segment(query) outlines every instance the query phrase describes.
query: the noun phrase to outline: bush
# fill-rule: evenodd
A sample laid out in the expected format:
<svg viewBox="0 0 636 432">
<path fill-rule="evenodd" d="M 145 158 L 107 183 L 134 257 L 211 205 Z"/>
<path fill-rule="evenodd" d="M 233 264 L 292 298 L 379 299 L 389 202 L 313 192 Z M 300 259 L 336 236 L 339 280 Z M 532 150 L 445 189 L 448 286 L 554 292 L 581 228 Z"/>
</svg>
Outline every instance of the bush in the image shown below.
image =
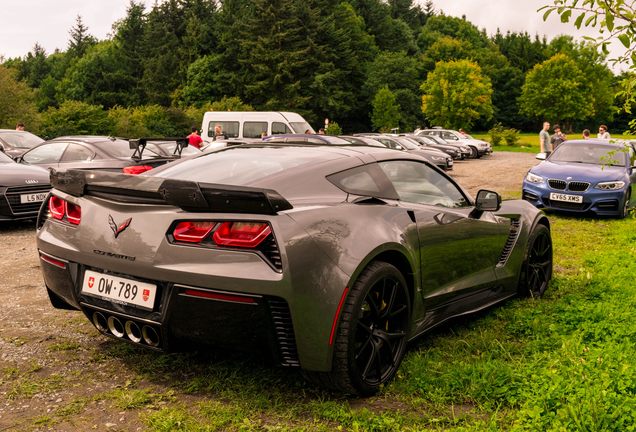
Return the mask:
<svg viewBox="0 0 636 432">
<path fill-rule="evenodd" d="M 331 122 L 330 122 L 327 129 L 326 130 L 326 134 L 329 135 L 340 135 L 342 134 L 342 130 L 338 123 L 333 121 Z"/>
<path fill-rule="evenodd" d="M 42 122 L 40 132 L 42 136 L 49 138 L 65 135 L 107 135 L 111 134 L 113 127 L 113 122 L 101 105 L 93 105 L 78 101 L 69 100 L 62 103 L 59 108 L 52 107 L 42 114 Z"/>
<path fill-rule="evenodd" d="M 519 140 L 519 131 L 513 128 L 509 128 L 511 129 L 505 129 L 502 134 L 504 140 L 507 146 L 515 146 L 518 144 Z"/>
<path fill-rule="evenodd" d="M 491 145 L 496 146 L 500 144 L 503 138 L 503 133 L 505 130 L 501 123 L 496 123 L 488 132 L 491 138 Z"/>
</svg>

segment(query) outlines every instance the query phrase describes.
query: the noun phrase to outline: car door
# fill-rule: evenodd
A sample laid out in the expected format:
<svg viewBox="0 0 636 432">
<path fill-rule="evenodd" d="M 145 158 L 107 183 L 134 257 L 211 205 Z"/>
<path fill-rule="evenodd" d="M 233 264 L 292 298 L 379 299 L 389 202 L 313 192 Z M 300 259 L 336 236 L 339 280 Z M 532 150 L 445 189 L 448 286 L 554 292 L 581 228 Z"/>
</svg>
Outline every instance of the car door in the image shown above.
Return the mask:
<svg viewBox="0 0 636 432">
<path fill-rule="evenodd" d="M 408 209 L 415 223 L 418 234 L 420 251 L 422 296 L 427 310 L 437 309 L 439 314 L 451 315 L 470 310 L 488 301 L 497 287 L 495 268 L 510 232 L 510 221 L 488 212 L 476 213 L 468 199 L 451 179 L 423 162 L 408 160 L 383 161 L 378 163 L 393 185 L 400 199 L 400 205 Z"/>
</svg>

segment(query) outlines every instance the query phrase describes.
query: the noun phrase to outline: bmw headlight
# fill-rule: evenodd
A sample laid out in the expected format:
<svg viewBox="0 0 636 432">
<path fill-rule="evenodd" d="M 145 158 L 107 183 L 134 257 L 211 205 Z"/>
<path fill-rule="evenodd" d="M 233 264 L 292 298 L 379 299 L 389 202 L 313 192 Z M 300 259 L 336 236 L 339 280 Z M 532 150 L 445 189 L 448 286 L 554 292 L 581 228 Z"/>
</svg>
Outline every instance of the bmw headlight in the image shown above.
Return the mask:
<svg viewBox="0 0 636 432">
<path fill-rule="evenodd" d="M 604 182 L 598 183 L 595 187 L 596 189 L 607 190 L 617 190 L 621 189 L 625 186 L 625 182 L 621 181 L 611 181 L 609 182 Z"/>
<path fill-rule="evenodd" d="M 432 156 L 431 159 L 435 161 L 446 161 L 446 157 L 442 156 Z"/>
<path fill-rule="evenodd" d="M 535 174 L 531 173 L 533 172 L 528 172 L 528 174 L 526 176 L 526 180 L 531 183 L 536 183 L 534 184 L 542 183 L 544 182 L 544 178 Z"/>
</svg>

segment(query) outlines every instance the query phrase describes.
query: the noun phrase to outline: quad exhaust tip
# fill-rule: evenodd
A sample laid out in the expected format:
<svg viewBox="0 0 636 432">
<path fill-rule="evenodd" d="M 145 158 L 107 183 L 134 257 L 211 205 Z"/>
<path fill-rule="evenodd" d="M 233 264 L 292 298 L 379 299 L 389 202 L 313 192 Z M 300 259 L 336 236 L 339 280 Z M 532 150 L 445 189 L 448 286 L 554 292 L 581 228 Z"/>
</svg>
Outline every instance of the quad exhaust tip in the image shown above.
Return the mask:
<svg viewBox="0 0 636 432">
<path fill-rule="evenodd" d="M 159 333 L 157 329 L 150 325 L 142 325 L 132 320 L 127 320 L 124 322 L 117 317 L 112 315 L 107 317 L 102 312 L 96 311 L 92 315 L 92 322 L 99 331 L 106 334 L 110 334 L 118 338 L 127 339 L 136 344 L 147 345 L 154 348 L 159 347 L 161 341 Z"/>
</svg>

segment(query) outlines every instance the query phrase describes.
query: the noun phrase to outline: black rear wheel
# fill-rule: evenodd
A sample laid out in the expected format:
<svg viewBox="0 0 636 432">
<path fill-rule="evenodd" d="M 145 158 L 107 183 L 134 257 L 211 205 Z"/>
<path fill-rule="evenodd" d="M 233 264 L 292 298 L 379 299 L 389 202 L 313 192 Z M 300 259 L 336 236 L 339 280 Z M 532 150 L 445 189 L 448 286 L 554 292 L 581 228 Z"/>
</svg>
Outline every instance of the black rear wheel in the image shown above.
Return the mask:
<svg viewBox="0 0 636 432">
<path fill-rule="evenodd" d="M 320 381 L 320 384 L 349 394 L 370 395 L 376 393 L 382 385 L 390 381 L 394 376 L 405 354 L 410 318 L 410 300 L 404 276 L 393 265 L 378 261 L 370 264 L 362 273 L 351 289 L 345 302 L 336 335 L 334 347 L 334 361 L 332 371 L 325 374 L 309 374 L 313 381 Z"/>
<path fill-rule="evenodd" d="M 552 276 L 553 258 L 552 242 L 550 231 L 545 225 L 537 225 L 531 233 L 528 244 L 528 250 L 526 262 L 524 266 L 522 278 L 519 288 L 519 293 L 524 296 L 529 296 L 535 298 L 541 297 L 547 288 Z"/>
</svg>

